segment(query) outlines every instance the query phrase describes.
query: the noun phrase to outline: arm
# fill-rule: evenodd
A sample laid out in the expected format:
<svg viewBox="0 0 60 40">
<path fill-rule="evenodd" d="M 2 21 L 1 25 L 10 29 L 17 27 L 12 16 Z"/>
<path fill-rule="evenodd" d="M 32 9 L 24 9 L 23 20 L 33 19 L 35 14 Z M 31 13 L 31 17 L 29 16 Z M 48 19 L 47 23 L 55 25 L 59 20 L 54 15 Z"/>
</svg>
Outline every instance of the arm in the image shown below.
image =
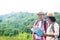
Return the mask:
<svg viewBox="0 0 60 40">
<path fill-rule="evenodd" d="M 52 34 L 44 34 L 45 38 L 47 36 L 52 37 L 56 37 Z"/>
<path fill-rule="evenodd" d="M 55 30 L 55 34 L 54 32 L 55 37 L 58 37 L 59 35 L 59 25 L 56 23 L 54 26 Z"/>
</svg>

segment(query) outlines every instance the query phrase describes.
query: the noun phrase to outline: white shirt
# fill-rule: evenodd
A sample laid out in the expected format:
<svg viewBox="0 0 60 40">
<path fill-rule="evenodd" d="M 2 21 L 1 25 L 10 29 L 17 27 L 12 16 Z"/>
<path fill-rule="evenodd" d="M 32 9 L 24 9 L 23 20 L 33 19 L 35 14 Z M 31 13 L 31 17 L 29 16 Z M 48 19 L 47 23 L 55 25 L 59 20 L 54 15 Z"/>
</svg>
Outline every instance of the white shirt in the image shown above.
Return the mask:
<svg viewBox="0 0 60 40">
<path fill-rule="evenodd" d="M 49 34 L 56 35 L 55 37 L 48 37 L 47 35 L 46 40 L 58 40 L 59 32 L 59 26 L 55 21 L 54 26 L 54 31 L 56 32 L 53 32 L 51 28 L 52 26 L 52 24 L 49 24 L 51 25 L 47 28 L 47 32 L 45 33 Z"/>
</svg>

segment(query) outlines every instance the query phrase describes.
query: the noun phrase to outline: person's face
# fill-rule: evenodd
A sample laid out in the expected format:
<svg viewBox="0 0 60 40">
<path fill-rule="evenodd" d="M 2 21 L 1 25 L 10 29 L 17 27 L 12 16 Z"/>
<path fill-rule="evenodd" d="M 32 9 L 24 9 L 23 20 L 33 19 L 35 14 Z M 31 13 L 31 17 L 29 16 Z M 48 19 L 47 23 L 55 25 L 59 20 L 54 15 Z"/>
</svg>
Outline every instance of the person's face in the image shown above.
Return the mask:
<svg viewBox="0 0 60 40">
<path fill-rule="evenodd" d="M 38 17 L 39 19 L 43 19 L 44 14 L 43 16 L 43 14 L 39 14 Z"/>
<path fill-rule="evenodd" d="M 51 21 L 48 17 L 47 19 L 50 24 L 51 22 Z"/>
</svg>

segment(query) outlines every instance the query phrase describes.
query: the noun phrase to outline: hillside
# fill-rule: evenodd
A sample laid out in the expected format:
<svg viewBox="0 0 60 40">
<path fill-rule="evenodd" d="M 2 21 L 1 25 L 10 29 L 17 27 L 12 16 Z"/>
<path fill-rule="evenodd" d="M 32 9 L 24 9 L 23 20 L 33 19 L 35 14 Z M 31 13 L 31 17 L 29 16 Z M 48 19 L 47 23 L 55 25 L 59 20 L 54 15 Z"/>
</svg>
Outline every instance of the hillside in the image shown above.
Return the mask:
<svg viewBox="0 0 60 40">
<path fill-rule="evenodd" d="M 5 35 L 6 36 L 14 34 L 15 35 L 21 32 L 25 32 L 30 33 L 30 29 L 32 26 L 34 22 L 35 19 L 36 21 L 37 17 L 35 14 L 26 12 L 17 12 L 19 13 L 14 13 L 8 14 L 1 16 L 0 17 L 0 32 L 1 30 L 0 35 Z"/>
</svg>

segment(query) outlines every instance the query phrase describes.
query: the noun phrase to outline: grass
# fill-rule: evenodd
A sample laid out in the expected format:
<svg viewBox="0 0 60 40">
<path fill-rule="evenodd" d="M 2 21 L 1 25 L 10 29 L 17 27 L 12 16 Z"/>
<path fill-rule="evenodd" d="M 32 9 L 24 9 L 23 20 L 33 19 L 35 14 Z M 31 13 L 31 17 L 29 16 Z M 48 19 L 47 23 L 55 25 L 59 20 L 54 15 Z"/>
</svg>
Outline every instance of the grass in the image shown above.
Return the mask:
<svg viewBox="0 0 60 40">
<path fill-rule="evenodd" d="M 0 36 L 0 40 L 32 40 L 32 35 L 31 34 L 23 33 L 24 34 L 21 33 L 15 36 L 9 37 L 11 36 Z"/>
</svg>

